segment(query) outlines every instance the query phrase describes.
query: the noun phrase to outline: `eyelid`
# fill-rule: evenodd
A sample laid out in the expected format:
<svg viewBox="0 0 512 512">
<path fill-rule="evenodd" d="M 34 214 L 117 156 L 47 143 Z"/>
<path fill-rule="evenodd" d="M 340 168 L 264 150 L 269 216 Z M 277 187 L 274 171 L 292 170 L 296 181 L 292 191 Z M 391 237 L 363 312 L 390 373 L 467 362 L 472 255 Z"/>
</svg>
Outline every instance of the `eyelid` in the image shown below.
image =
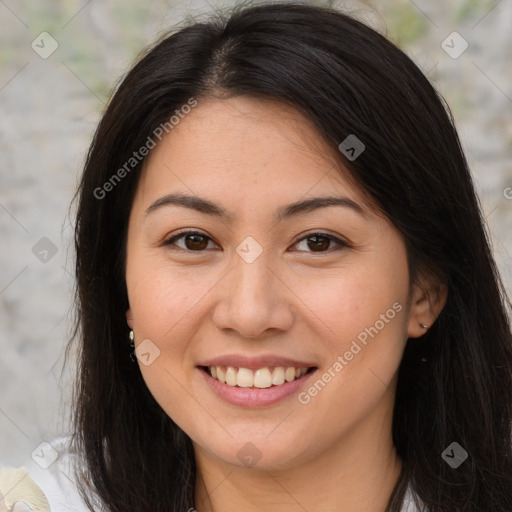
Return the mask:
<svg viewBox="0 0 512 512">
<path fill-rule="evenodd" d="M 170 236 L 165 238 L 162 243 L 163 246 L 171 245 L 176 240 L 180 238 L 185 235 L 199 235 L 204 237 L 218 245 L 213 238 L 208 235 L 200 230 L 196 229 L 184 228 L 174 233 Z M 193 252 L 201 253 L 206 251 L 193 251 L 179 248 L 180 250 L 192 253 Z"/>
<path fill-rule="evenodd" d="M 294 246 L 311 236 L 315 235 L 319 235 L 324 238 L 326 238 L 338 245 L 337 248 L 317 252 L 313 251 L 297 251 L 297 252 L 313 254 L 331 254 L 342 248 L 353 248 L 353 245 L 349 243 L 346 239 L 338 235 L 334 235 L 326 231 L 318 229 L 301 234 L 291 245 Z M 169 237 L 165 239 L 162 243 L 163 246 L 167 246 L 172 245 L 175 241 L 188 234 L 192 236 L 196 234 L 202 236 L 218 245 L 213 238 L 200 230 L 188 228 L 184 228 L 174 233 Z M 207 249 L 195 251 L 178 247 L 179 251 L 190 253 L 205 253 Z"/>
<path fill-rule="evenodd" d="M 323 237 L 327 238 L 347 247 L 351 247 L 351 245 L 345 238 L 340 235 L 336 235 L 324 230 L 320 229 L 313 230 L 300 234 L 293 243 L 292 245 L 296 245 L 299 242 L 304 240 L 304 239 L 314 235 L 319 235 Z"/>
</svg>

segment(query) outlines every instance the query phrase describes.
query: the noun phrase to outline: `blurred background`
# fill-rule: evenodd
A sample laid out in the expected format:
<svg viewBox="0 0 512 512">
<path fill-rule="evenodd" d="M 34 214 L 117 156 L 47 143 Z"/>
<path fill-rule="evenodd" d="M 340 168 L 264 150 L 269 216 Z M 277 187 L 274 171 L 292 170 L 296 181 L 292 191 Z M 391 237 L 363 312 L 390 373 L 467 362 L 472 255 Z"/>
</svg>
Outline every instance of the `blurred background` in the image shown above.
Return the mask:
<svg viewBox="0 0 512 512">
<path fill-rule="evenodd" d="M 134 57 L 161 34 L 194 18 L 202 18 L 218 8 L 228 8 L 236 2 L 201 1 L 85 0 L 0 0 L 0 234 L 1 238 L 0 275 L 0 465 L 22 465 L 39 445 L 66 431 L 74 364 L 73 351 L 64 367 L 64 350 L 70 335 L 73 282 L 72 213 L 69 208 L 86 151 L 113 86 L 123 77 Z M 511 0 L 446 0 L 318 1 L 308 3 L 344 9 L 384 33 L 414 60 L 450 104 L 488 224 L 495 257 L 509 293 L 512 289 L 512 6 Z"/>
</svg>

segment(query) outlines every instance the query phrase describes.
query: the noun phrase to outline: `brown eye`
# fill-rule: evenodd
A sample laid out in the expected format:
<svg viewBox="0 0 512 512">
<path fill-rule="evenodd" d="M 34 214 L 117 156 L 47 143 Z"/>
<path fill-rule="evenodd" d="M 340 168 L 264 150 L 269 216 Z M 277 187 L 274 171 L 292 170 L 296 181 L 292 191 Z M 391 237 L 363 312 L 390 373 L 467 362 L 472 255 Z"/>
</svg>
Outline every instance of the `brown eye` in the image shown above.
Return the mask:
<svg viewBox="0 0 512 512">
<path fill-rule="evenodd" d="M 195 250 L 201 250 L 206 248 L 208 244 L 205 237 L 201 235 L 195 234 L 191 234 L 189 235 L 185 235 L 185 245 L 188 249 Z"/>
<path fill-rule="evenodd" d="M 331 242 L 331 240 L 326 237 L 318 236 L 314 236 L 308 237 L 308 247 L 312 249 L 315 253 L 318 250 L 326 250 L 328 249 Z"/>
<path fill-rule="evenodd" d="M 201 233 L 193 231 L 186 231 L 172 237 L 164 242 L 164 246 L 175 245 L 184 250 L 195 252 L 206 250 L 208 243 L 211 239 L 207 236 Z M 184 247 L 174 243 L 182 239 L 184 240 Z"/>
<path fill-rule="evenodd" d="M 163 243 L 164 246 L 175 246 L 185 251 L 194 252 L 202 252 L 207 249 L 209 242 L 213 240 L 202 233 L 194 231 L 186 231 L 175 235 Z M 328 250 L 332 242 L 339 247 L 333 250 L 338 250 L 343 247 L 350 247 L 349 244 L 333 236 L 326 233 L 312 233 L 300 240 L 295 245 L 306 241 L 306 250 L 301 252 L 319 253 L 332 252 Z M 182 245 L 175 243 L 183 239 Z"/>
<path fill-rule="evenodd" d="M 325 252 L 331 252 L 328 249 L 332 241 L 338 246 L 338 250 L 341 247 L 349 247 L 349 244 L 343 241 L 338 238 L 333 236 L 326 233 L 312 233 L 298 241 L 296 245 L 305 241 L 306 241 L 307 252 L 314 252 L 318 253 Z"/>
</svg>

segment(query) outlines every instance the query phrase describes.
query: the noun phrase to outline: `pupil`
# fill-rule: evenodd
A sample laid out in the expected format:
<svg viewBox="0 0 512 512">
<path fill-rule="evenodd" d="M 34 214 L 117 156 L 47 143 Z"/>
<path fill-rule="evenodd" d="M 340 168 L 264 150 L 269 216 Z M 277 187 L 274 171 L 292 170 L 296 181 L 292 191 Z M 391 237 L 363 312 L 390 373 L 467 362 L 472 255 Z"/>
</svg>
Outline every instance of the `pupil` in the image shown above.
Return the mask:
<svg viewBox="0 0 512 512">
<path fill-rule="evenodd" d="M 327 249 L 329 245 L 330 240 L 325 237 L 319 236 L 313 236 L 309 237 L 309 240 L 315 240 L 314 244 L 311 248 L 316 247 L 314 248 L 321 249 Z M 323 243 L 318 241 L 323 239 Z"/>
<path fill-rule="evenodd" d="M 187 248 L 191 249 L 202 249 L 206 248 L 204 243 L 205 239 L 206 238 L 201 235 L 188 235 L 187 239 L 186 237 L 187 242 L 191 240 L 192 240 L 192 244 L 200 244 L 198 245 L 200 246 L 194 245 L 193 247 L 189 247 L 189 244 L 187 244 Z M 203 242 L 201 245 L 201 238 Z"/>
</svg>

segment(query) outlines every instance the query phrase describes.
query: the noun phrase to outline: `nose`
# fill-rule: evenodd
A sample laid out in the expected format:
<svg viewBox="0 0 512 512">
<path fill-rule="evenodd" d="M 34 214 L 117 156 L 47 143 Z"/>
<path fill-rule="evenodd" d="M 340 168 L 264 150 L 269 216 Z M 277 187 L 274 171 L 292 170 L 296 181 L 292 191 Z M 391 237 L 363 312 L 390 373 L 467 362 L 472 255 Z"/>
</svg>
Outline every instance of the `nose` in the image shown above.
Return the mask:
<svg viewBox="0 0 512 512">
<path fill-rule="evenodd" d="M 279 331 L 285 331 L 291 328 L 294 318 L 292 300 L 293 294 L 278 272 L 277 265 L 269 266 L 269 261 L 264 251 L 257 259 L 249 263 L 236 253 L 233 258 L 233 264 L 229 272 L 216 288 L 217 297 L 213 320 L 218 329 L 236 331 L 242 338 L 259 339 L 274 335 Z"/>
</svg>

